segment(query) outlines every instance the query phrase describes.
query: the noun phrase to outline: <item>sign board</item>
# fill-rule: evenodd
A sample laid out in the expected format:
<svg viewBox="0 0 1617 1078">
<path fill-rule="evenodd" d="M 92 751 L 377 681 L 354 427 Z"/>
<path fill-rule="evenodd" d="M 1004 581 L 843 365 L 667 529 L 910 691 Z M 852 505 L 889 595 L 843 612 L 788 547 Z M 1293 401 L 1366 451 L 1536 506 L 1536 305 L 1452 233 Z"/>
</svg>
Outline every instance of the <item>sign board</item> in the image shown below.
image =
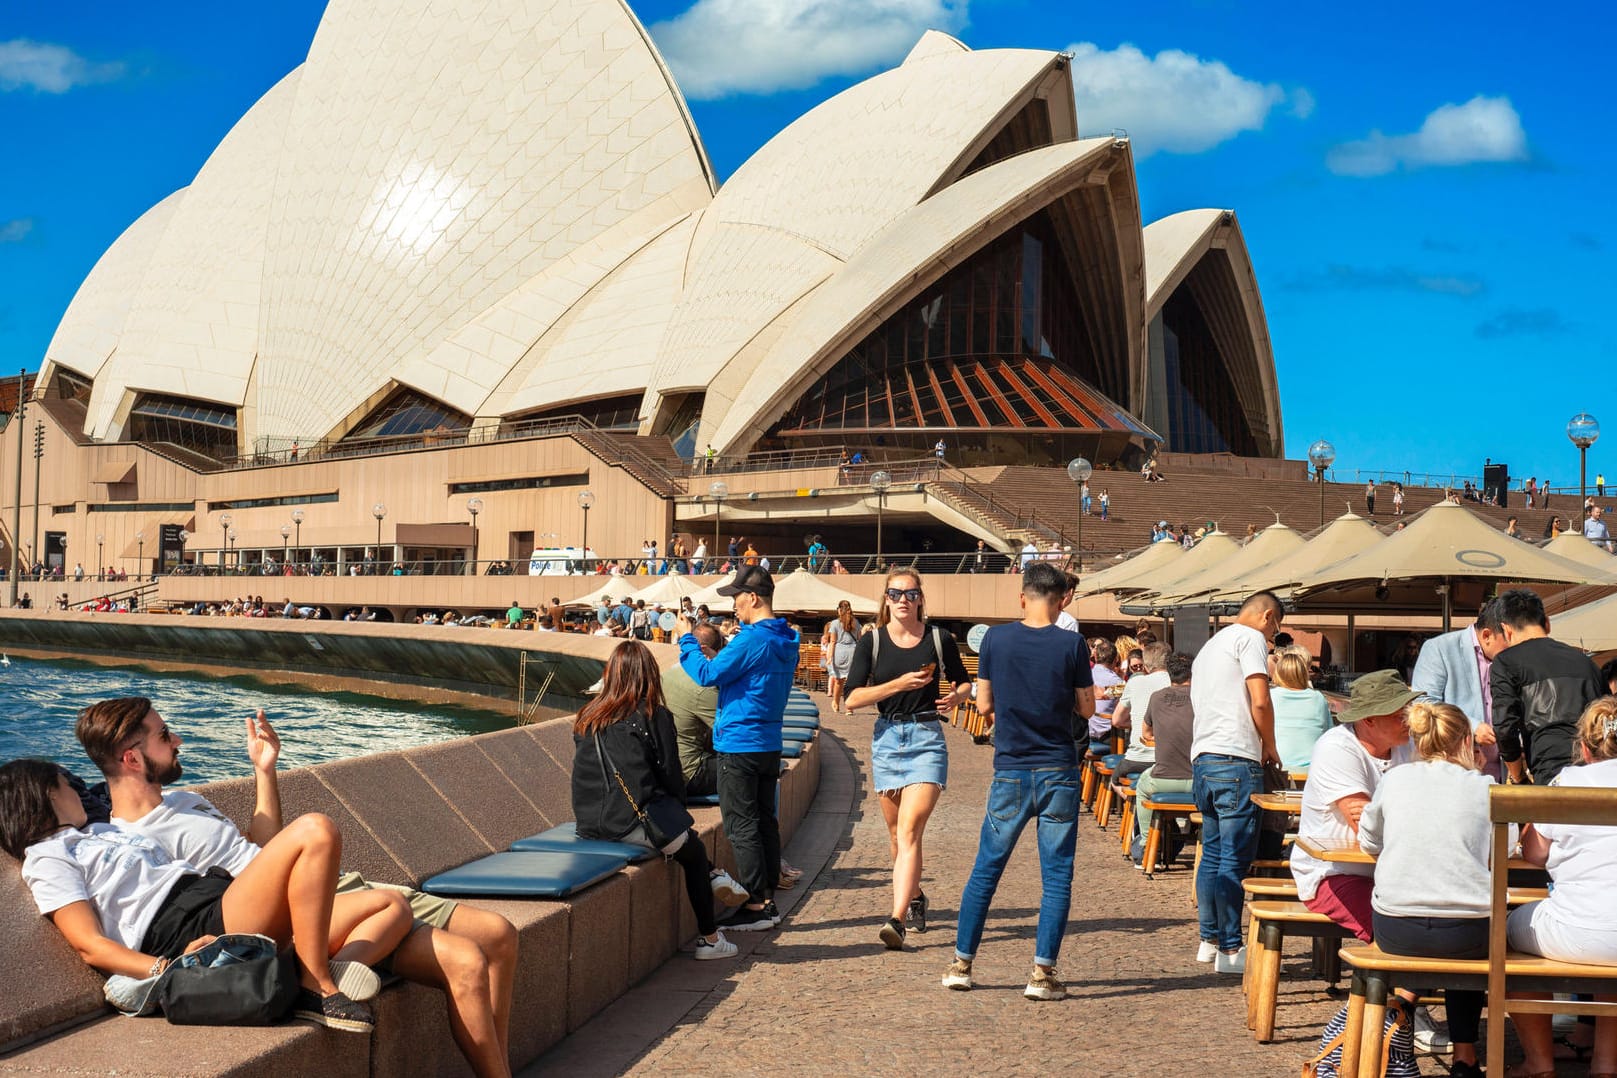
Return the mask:
<svg viewBox="0 0 1617 1078">
<path fill-rule="evenodd" d="M 975 653 L 980 653 L 981 643 L 989 628 L 986 624 L 979 623 L 971 627 L 966 636 L 967 646 Z"/>
</svg>

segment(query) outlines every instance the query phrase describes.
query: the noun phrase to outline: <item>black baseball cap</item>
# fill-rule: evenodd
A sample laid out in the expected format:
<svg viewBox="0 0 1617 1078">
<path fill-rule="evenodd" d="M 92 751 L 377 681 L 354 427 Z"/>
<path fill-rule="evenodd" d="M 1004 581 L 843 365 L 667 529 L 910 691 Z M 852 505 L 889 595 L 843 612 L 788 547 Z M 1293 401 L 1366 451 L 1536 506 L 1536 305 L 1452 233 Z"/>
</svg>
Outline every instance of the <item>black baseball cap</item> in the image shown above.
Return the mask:
<svg viewBox="0 0 1617 1078">
<path fill-rule="evenodd" d="M 770 573 L 760 566 L 752 565 L 744 565 L 736 571 L 731 582 L 718 588 L 717 594 L 727 597 L 733 597 L 743 592 L 750 592 L 766 600 L 772 599 L 774 588 L 774 580 Z"/>
</svg>

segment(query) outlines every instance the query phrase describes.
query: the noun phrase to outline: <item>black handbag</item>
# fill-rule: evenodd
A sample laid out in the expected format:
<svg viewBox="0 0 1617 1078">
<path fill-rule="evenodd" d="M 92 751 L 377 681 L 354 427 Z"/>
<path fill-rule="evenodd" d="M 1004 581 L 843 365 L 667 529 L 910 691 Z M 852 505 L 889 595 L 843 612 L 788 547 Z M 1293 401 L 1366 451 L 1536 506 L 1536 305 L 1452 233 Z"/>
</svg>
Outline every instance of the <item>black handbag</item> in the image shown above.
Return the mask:
<svg viewBox="0 0 1617 1078">
<path fill-rule="evenodd" d="M 156 997 L 165 1016 L 171 1024 L 264 1026 L 274 1024 L 291 1012 L 301 986 L 293 950 L 278 951 L 273 941 L 260 936 L 223 936 L 201 952 L 202 962 L 187 962 L 188 956 L 174 962 L 157 984 Z"/>
<path fill-rule="evenodd" d="M 659 791 L 643 804 L 637 803 L 617 767 L 605 750 L 598 731 L 593 736 L 604 782 L 606 778 L 606 768 L 610 766 L 613 778 L 638 820 L 650 843 L 659 850 L 665 849 L 694 825 L 694 818 L 678 801 Z"/>
</svg>

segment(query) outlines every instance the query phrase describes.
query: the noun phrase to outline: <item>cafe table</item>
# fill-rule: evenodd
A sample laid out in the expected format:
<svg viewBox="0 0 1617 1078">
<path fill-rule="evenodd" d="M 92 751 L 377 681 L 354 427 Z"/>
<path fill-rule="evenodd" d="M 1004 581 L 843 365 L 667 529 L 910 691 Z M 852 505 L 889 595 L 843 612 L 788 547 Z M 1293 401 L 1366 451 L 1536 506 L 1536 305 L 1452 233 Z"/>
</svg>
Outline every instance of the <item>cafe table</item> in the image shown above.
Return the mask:
<svg viewBox="0 0 1617 1078">
<path fill-rule="evenodd" d="M 1302 791 L 1278 791 L 1271 793 L 1255 793 L 1251 795 L 1251 802 L 1264 811 L 1282 812 L 1294 815 L 1300 814 L 1302 802 Z"/>
<path fill-rule="evenodd" d="M 1375 864 L 1376 858 L 1361 849 L 1356 839 L 1322 839 L 1317 837 L 1299 836 L 1296 840 L 1296 846 L 1317 860 L 1336 863 L 1357 864 Z M 1511 870 L 1531 870 L 1542 871 L 1542 867 L 1518 857 L 1511 857 L 1507 863 Z"/>
</svg>

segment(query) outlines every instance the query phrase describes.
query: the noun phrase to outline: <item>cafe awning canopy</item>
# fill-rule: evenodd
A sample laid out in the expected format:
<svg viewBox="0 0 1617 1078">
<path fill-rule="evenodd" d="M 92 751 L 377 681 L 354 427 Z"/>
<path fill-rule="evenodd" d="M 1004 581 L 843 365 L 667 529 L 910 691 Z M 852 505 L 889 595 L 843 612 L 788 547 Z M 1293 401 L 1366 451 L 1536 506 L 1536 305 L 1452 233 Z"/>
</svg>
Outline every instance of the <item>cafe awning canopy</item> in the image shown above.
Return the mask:
<svg viewBox="0 0 1617 1078">
<path fill-rule="evenodd" d="M 1299 582 L 1310 580 L 1321 570 L 1361 552 L 1386 538 L 1380 530 L 1360 516 L 1349 512 L 1333 521 L 1313 537 L 1284 557 L 1231 576 L 1209 597 L 1214 604 L 1242 602 L 1248 596 L 1262 590 L 1274 591 L 1284 599 Z"/>
<path fill-rule="evenodd" d="M 1551 617 L 1551 637 L 1594 654 L 1617 650 L 1617 594 L 1576 608 L 1568 613 Z"/>
<path fill-rule="evenodd" d="M 1189 580 L 1232 557 L 1241 550 L 1240 544 L 1223 531 L 1215 531 L 1206 535 L 1193 547 L 1162 572 L 1136 582 L 1142 589 L 1149 588 L 1155 593 L 1172 592 L 1180 582 Z M 1140 597 L 1121 604 L 1120 609 L 1130 615 L 1152 614 L 1156 610 L 1148 597 Z"/>
<path fill-rule="evenodd" d="M 686 575 L 675 573 L 656 578 L 654 583 L 631 594 L 631 600 L 644 600 L 648 606 L 660 603 L 667 607 L 677 607 L 683 597 L 691 596 L 702 590 L 701 585 Z"/>
<path fill-rule="evenodd" d="M 867 616 L 875 614 L 879 608 L 876 601 L 835 586 L 818 576 L 800 568 L 782 578 L 777 579 L 772 606 L 777 613 L 808 612 L 835 612 L 842 601 L 849 602 L 854 613 Z"/>
<path fill-rule="evenodd" d="M 1617 584 L 1617 559 L 1602 546 L 1574 532 L 1565 532 L 1544 544 L 1540 549 L 1546 552 L 1606 573 L 1610 579 L 1602 582 Z"/>
<path fill-rule="evenodd" d="M 1147 546 L 1126 559 L 1082 579 L 1076 592 L 1079 596 L 1109 592 L 1122 592 L 1145 589 L 1152 586 L 1152 578 L 1164 573 L 1186 553 L 1177 543 L 1157 542 Z"/>
<path fill-rule="evenodd" d="M 1312 612 L 1340 610 L 1369 613 L 1442 612 L 1447 626 L 1454 603 L 1453 585 L 1459 581 L 1483 585 L 1502 582 L 1577 584 L 1608 583 L 1607 574 L 1511 538 L 1457 503 L 1442 502 L 1413 517 L 1407 526 L 1359 553 L 1315 573 L 1309 581 L 1299 581 L 1291 602 L 1295 609 Z"/>
<path fill-rule="evenodd" d="M 711 612 L 731 612 L 734 608 L 732 599 L 717 594 L 717 588 L 730 583 L 734 578 L 734 572 L 732 571 L 692 594 L 691 598 L 693 606 L 707 605 Z"/>
<path fill-rule="evenodd" d="M 1238 550 L 1202 571 L 1139 599 L 1158 608 L 1174 607 L 1206 601 L 1210 594 L 1222 589 L 1229 582 L 1297 551 L 1305 545 L 1305 541 L 1299 533 L 1279 521 L 1260 531 Z"/>
</svg>

